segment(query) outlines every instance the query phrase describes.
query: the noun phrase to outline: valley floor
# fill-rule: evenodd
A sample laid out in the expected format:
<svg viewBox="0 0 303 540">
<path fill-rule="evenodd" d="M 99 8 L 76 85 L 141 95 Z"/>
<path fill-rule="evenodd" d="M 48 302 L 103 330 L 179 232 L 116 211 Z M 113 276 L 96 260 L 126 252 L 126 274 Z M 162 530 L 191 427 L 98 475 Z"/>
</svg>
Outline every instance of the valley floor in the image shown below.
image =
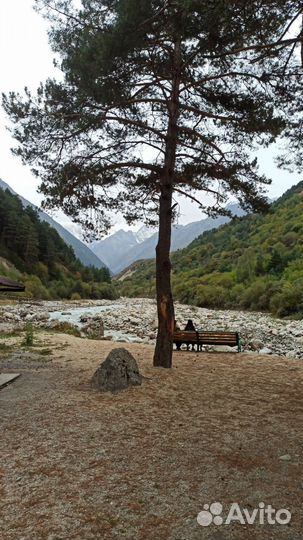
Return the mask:
<svg viewBox="0 0 303 540">
<path fill-rule="evenodd" d="M 147 377 L 142 385 L 116 395 L 98 393 L 90 389 L 89 381 L 95 370 L 111 349 L 122 345 L 107 341 L 86 340 L 71 336 L 43 333 L 43 346 L 51 350 L 51 362 L 37 362 L 29 357 L 6 363 L 6 372 L 17 371 L 22 374 L 18 380 L 0 391 L 1 438 L 0 491 L 1 497 L 0 540 L 116 539 L 139 540 L 271 540 L 302 540 L 303 464 L 302 436 L 303 426 L 303 364 L 300 360 L 254 354 L 175 352 L 173 370 L 156 369 L 152 367 L 153 346 L 143 344 L 123 344 L 137 359 L 142 374 Z M 262 502 L 277 509 L 288 509 L 293 517 L 288 525 L 261 523 L 258 517 L 252 525 L 235 522 L 225 525 L 226 513 L 234 501 L 251 512 Z M 220 502 L 223 506 L 223 524 L 202 527 L 196 520 L 205 503 Z"/>
</svg>

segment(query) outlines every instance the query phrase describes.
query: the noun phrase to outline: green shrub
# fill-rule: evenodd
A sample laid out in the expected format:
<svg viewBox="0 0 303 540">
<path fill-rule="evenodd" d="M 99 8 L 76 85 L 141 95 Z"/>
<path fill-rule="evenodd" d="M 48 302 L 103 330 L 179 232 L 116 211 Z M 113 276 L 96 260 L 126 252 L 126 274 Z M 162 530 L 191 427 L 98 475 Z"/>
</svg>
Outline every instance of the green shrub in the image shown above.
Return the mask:
<svg viewBox="0 0 303 540">
<path fill-rule="evenodd" d="M 240 299 L 240 306 L 247 309 L 254 310 L 268 310 L 272 296 L 279 286 L 278 282 L 270 279 L 266 277 L 267 278 L 259 278 L 254 281 L 251 285 L 246 287 L 243 292 Z"/>
<path fill-rule="evenodd" d="M 285 282 L 282 287 L 280 291 L 275 294 L 271 299 L 270 304 L 270 308 L 272 312 L 276 315 L 280 317 L 286 317 L 290 315 L 301 314 L 303 311 L 303 279 L 299 279 L 293 283 Z"/>
<path fill-rule="evenodd" d="M 78 292 L 74 292 L 73 294 L 72 292 L 71 299 L 72 300 L 76 300 L 74 301 L 81 300 L 81 296 Z"/>
<path fill-rule="evenodd" d="M 240 304 L 240 300 L 242 296 L 245 292 L 246 288 L 244 284 L 242 283 L 236 283 L 231 289 L 229 294 L 230 298 L 230 302 L 231 306 L 237 306 Z"/>
<path fill-rule="evenodd" d="M 28 275 L 25 280 L 26 295 L 32 297 L 47 300 L 51 298 L 51 296 L 50 292 L 42 283 L 38 276 L 32 275 Z"/>
<path fill-rule="evenodd" d="M 228 302 L 228 292 L 225 288 L 221 286 L 207 285 L 199 285 L 196 290 L 195 300 L 194 304 L 200 307 L 214 308 L 218 308 L 225 307 Z"/>
<path fill-rule="evenodd" d="M 24 339 L 22 343 L 24 346 L 29 347 L 33 346 L 34 342 L 34 336 L 33 325 L 30 323 L 29 322 L 26 326 L 25 331 L 25 335 Z"/>
</svg>

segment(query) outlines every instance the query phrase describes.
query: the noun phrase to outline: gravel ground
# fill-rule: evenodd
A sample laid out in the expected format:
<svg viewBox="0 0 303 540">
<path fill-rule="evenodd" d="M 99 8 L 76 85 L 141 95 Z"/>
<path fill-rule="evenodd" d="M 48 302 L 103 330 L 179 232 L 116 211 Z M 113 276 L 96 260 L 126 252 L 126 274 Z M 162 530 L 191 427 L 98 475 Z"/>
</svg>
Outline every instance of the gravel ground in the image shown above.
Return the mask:
<svg viewBox="0 0 303 540">
<path fill-rule="evenodd" d="M 127 349 L 135 356 L 145 380 L 142 385 L 116 395 L 97 393 L 90 388 L 89 381 L 95 370 L 111 349 L 120 345 L 107 341 L 86 340 L 65 335 L 44 334 L 39 338 L 52 351 L 51 362 L 43 363 L 38 354 L 11 357 L 10 370 L 18 369 L 22 377 L 0 391 L 1 438 L 0 491 L 0 540 L 112 540 L 302 540 L 303 465 L 302 437 L 303 423 L 303 364 L 300 360 L 254 354 L 175 352 L 172 370 L 152 368 L 153 346 L 143 344 L 126 344 Z M 289 525 L 261 523 L 258 516 L 252 525 L 235 522 L 225 525 L 228 510 L 234 501 L 251 512 L 262 502 L 277 509 L 288 509 L 292 516 Z M 223 524 L 202 527 L 196 520 L 204 505 L 221 502 Z"/>
<path fill-rule="evenodd" d="M 105 300 L 36 302 L 29 303 L 24 301 L 10 305 L 0 305 L 0 333 L 25 328 L 26 324 L 31 323 L 36 327 L 50 329 L 58 323 L 51 317 L 58 316 L 60 320 L 81 326 L 80 322 L 81 314 L 93 317 L 101 315 L 104 325 L 105 337 L 115 342 L 155 344 L 158 323 L 155 300 L 140 298 L 120 298 L 114 301 Z M 192 319 L 197 329 L 204 330 L 226 330 L 239 332 L 244 351 L 259 354 L 274 354 L 296 359 L 303 359 L 303 320 L 277 319 L 265 313 L 224 310 L 213 310 L 176 303 L 175 308 L 176 319 L 180 328 L 183 329 L 188 319 Z"/>
</svg>

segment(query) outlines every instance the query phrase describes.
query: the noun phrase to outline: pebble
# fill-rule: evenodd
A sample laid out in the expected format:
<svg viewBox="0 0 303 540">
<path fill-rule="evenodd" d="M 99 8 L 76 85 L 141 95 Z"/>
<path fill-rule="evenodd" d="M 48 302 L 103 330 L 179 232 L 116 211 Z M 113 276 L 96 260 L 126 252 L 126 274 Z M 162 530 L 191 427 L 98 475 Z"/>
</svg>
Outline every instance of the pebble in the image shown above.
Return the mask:
<svg viewBox="0 0 303 540">
<path fill-rule="evenodd" d="M 8 305 L 2 305 L 0 309 L 0 331 L 9 331 L 15 328 L 25 329 L 26 321 L 30 319 L 34 327 L 45 328 L 50 328 L 54 325 L 54 321 L 48 319 L 49 314 L 55 311 L 67 314 L 72 313 L 74 308 L 82 308 L 78 323 L 81 328 L 80 316 L 84 319 L 90 317 L 97 322 L 98 317 L 104 324 L 105 335 L 110 334 L 113 341 L 154 344 L 156 338 L 157 316 L 156 302 L 150 299 L 140 298 L 121 298 L 117 300 L 86 300 L 65 302 L 61 301 L 45 301 L 22 304 Z M 192 319 L 197 329 L 239 331 L 243 352 L 268 355 L 280 355 L 294 360 L 303 359 L 303 321 L 277 319 L 266 313 L 228 310 L 213 310 L 186 305 L 175 302 L 175 316 L 178 326 L 183 329 L 188 319 Z M 95 309 L 98 305 L 107 309 L 96 315 Z M 90 312 L 94 307 L 94 315 Z"/>
<path fill-rule="evenodd" d="M 272 350 L 267 347 L 264 347 L 259 350 L 259 354 L 272 354 Z"/>
<path fill-rule="evenodd" d="M 284 454 L 286 455 L 279 456 L 279 459 L 282 461 L 291 461 L 292 458 L 291 457 L 289 454 Z"/>
</svg>

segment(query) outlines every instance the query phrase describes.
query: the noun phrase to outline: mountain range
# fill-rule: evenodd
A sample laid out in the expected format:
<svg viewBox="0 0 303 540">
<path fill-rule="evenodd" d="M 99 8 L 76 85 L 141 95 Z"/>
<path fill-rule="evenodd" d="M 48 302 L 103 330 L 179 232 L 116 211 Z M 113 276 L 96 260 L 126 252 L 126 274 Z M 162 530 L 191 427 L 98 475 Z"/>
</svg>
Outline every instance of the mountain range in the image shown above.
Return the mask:
<svg viewBox="0 0 303 540">
<path fill-rule="evenodd" d="M 99 258 L 103 260 L 110 270 L 116 275 L 136 261 L 144 259 L 151 259 L 155 257 L 155 250 L 158 238 L 158 232 L 152 229 L 143 226 L 137 232 L 120 229 L 117 232 L 101 241 L 96 241 L 90 244 L 90 248 Z M 172 234 L 171 251 L 173 252 L 185 247 L 205 231 L 218 227 L 228 222 L 230 218 L 223 216 L 219 216 L 215 218 L 207 218 L 184 225 L 175 225 L 172 229 Z M 244 215 L 244 211 L 236 204 L 229 204 L 227 208 L 236 216 L 240 216 Z"/>
<path fill-rule="evenodd" d="M 65 242 L 72 247 L 77 258 L 86 266 L 93 266 L 97 268 L 101 268 L 106 267 L 106 264 L 97 256 L 87 246 L 68 231 L 61 225 L 53 219 L 47 214 L 41 210 L 35 205 L 15 192 L 7 183 L 0 179 L 0 187 L 4 190 L 8 189 L 11 193 L 18 196 L 21 201 L 23 206 L 26 207 L 28 206 L 32 208 L 37 211 L 39 216 L 42 221 L 46 221 L 50 226 L 54 228 Z"/>
</svg>

